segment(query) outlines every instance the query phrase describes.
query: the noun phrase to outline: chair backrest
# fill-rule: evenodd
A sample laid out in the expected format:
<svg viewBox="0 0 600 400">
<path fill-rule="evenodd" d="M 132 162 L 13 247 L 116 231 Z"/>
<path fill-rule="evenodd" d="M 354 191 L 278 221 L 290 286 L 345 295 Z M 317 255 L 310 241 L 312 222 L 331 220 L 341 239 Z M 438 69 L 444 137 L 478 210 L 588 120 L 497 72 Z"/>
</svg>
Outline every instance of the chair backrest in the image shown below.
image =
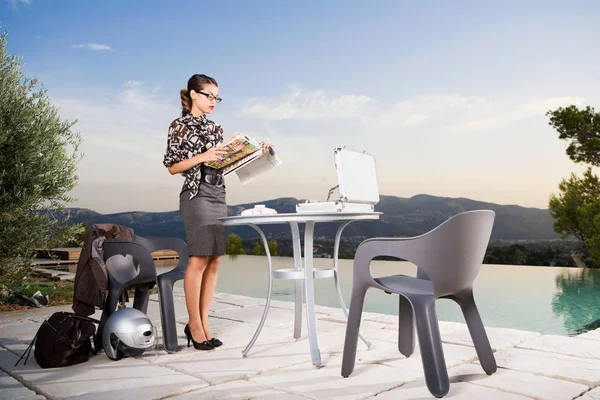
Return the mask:
<svg viewBox="0 0 600 400">
<path fill-rule="evenodd" d="M 151 253 L 160 250 L 173 250 L 177 253 L 179 260 L 175 269 L 185 271 L 187 267 L 189 256 L 186 242 L 180 239 L 172 237 L 142 237 L 135 234 L 134 240 L 138 243 L 147 248 Z"/>
<path fill-rule="evenodd" d="M 424 277 L 429 279 L 433 282 L 436 298 L 451 295 L 473 286 L 473 282 L 480 270 L 491 235 L 496 214 L 490 210 L 477 210 L 464 212 L 454 216 L 425 234 L 412 238 L 401 238 L 369 239 L 362 243 L 366 245 L 372 240 L 373 248 L 365 248 L 367 254 L 360 257 L 391 256 L 407 260 L 417 265 L 419 272 L 418 277 Z"/>
<path fill-rule="evenodd" d="M 103 255 L 107 270 L 110 276 L 118 282 L 130 282 L 134 283 L 137 281 L 142 282 L 151 281 L 156 279 L 156 273 L 153 260 L 149 250 L 144 243 L 139 241 L 141 238 L 136 235 L 133 241 L 104 241 L 104 251 Z"/>
<path fill-rule="evenodd" d="M 434 285 L 436 297 L 440 297 L 450 295 L 473 286 L 473 282 L 479 273 L 491 235 L 496 214 L 490 210 L 478 210 L 465 212 L 454 216 L 420 238 L 420 245 L 430 250 L 415 255 L 415 262 L 419 268 L 423 270 Z"/>
<path fill-rule="evenodd" d="M 151 253 L 155 251 L 156 250 L 154 245 L 152 241 L 144 237 L 135 234 L 133 240 L 146 248 Z"/>
</svg>

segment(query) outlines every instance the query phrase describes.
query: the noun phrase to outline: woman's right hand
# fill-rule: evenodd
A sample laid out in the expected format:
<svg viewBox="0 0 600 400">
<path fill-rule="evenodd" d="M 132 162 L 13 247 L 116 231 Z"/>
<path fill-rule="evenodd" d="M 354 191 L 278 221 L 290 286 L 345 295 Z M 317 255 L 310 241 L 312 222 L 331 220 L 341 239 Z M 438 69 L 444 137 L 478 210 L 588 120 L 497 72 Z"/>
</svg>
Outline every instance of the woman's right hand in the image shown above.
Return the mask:
<svg viewBox="0 0 600 400">
<path fill-rule="evenodd" d="M 226 153 L 225 150 L 221 147 L 213 147 L 204 152 L 199 155 L 201 158 L 203 163 L 209 163 L 215 161 L 219 161 L 224 157 L 222 156 Z"/>
</svg>

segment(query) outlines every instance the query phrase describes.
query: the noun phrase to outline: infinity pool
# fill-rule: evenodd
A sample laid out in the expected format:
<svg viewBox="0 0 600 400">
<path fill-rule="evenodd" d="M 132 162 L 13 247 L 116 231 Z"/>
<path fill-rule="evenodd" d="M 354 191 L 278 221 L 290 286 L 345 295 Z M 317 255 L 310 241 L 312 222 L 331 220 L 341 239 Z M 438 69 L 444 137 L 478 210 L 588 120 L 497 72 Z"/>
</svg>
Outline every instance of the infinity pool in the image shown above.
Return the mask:
<svg viewBox="0 0 600 400">
<path fill-rule="evenodd" d="M 491 327 L 500 327 L 527 330 L 548 334 L 570 335 L 582 330 L 600 327 L 600 271 L 571 268 L 492 265 L 484 265 L 475 282 L 475 298 L 485 325 Z M 223 256 L 216 291 L 265 298 L 267 294 L 267 269 L 266 258 L 261 256 Z M 368 290 L 364 311 L 398 315 L 398 297 L 378 290 Z M 413 264 L 402 262 L 374 261 L 371 266 L 373 276 L 391 275 L 397 273 L 415 275 L 416 268 Z M 315 302 L 320 305 L 338 307 L 333 279 L 320 279 L 315 282 Z M 449 300 L 437 300 L 436 305 L 439 319 L 444 321 L 465 322 L 457 304 Z M 352 275 L 352 260 L 340 260 L 340 274 L 342 290 L 345 302 L 349 306 Z M 273 300 L 293 301 L 293 281 L 274 279 Z M 286 257 L 273 257 L 274 268 L 289 268 L 293 266 L 293 259 Z M 332 259 L 314 259 L 314 266 L 324 268 L 332 266 Z M 171 268 L 173 260 L 158 268 L 163 272 Z"/>
</svg>

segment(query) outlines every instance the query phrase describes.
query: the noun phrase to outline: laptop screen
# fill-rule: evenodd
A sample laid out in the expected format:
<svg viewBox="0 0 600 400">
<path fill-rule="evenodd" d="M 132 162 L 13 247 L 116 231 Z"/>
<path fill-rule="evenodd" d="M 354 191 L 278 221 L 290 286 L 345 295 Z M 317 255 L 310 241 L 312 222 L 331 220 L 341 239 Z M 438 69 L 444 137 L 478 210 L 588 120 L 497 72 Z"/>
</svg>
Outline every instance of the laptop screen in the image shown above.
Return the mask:
<svg viewBox="0 0 600 400">
<path fill-rule="evenodd" d="M 360 203 L 377 204 L 379 201 L 379 193 L 375 161 L 374 157 L 363 152 L 354 151 L 344 148 L 339 148 L 335 150 L 335 162 L 338 180 L 340 197 L 344 201 L 350 203 Z"/>
</svg>

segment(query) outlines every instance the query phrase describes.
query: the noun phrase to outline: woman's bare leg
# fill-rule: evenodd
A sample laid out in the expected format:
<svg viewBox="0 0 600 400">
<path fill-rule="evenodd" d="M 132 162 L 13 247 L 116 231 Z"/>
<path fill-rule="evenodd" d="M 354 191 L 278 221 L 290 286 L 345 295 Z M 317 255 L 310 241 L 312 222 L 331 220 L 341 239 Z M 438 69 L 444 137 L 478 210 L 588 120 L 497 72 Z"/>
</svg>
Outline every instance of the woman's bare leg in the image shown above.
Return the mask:
<svg viewBox="0 0 600 400">
<path fill-rule="evenodd" d="M 200 315 L 204 332 L 207 339 L 211 339 L 212 335 L 208 327 L 208 315 L 213 298 L 216 286 L 218 269 L 220 264 L 220 256 L 210 256 L 208 259 L 208 263 L 203 275 L 200 296 Z"/>
<path fill-rule="evenodd" d="M 200 302 L 201 286 L 203 279 L 203 275 L 207 267 L 209 260 L 209 256 L 190 256 L 184 279 L 184 285 L 185 297 L 189 318 L 189 327 L 191 331 L 193 339 L 197 342 L 203 342 L 208 339 L 203 329 L 203 325 L 199 306 Z"/>
</svg>

